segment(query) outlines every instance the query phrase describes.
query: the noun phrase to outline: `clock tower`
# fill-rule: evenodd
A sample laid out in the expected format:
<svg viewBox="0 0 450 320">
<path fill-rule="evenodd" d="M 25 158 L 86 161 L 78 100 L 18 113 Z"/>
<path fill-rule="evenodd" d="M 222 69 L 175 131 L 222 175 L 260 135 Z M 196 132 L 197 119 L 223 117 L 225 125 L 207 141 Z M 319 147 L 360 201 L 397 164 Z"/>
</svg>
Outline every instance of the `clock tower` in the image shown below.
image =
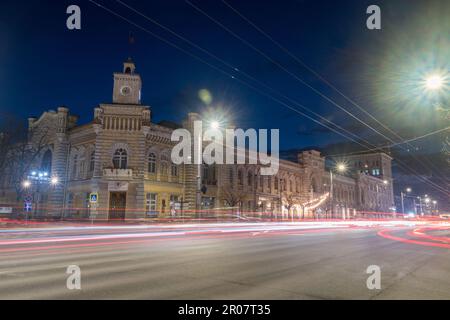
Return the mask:
<svg viewBox="0 0 450 320">
<path fill-rule="evenodd" d="M 135 65 L 131 58 L 127 58 L 129 59 L 123 64 L 123 73 L 114 73 L 113 104 L 128 104 L 137 105 L 141 104 L 141 92 L 142 82 L 139 74 L 135 73 Z"/>
</svg>

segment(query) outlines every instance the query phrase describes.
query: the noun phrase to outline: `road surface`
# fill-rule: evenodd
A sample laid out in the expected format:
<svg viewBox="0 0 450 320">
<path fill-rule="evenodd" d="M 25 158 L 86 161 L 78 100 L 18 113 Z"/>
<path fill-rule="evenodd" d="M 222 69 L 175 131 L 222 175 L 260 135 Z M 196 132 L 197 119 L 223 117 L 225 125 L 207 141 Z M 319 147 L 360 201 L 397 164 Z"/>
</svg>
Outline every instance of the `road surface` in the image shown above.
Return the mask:
<svg viewBox="0 0 450 320">
<path fill-rule="evenodd" d="M 24 227 L 9 227 L 0 229 L 0 299 L 450 299 L 450 244 L 448 224 L 440 222 L 435 224 L 402 222 L 359 222 L 244 223 L 153 225 L 71 226 L 67 225 Z M 68 290 L 66 283 L 69 276 L 66 272 L 69 265 L 79 266 L 81 273 L 81 290 Z M 379 266 L 381 271 L 381 289 L 368 290 L 366 282 L 369 277 L 365 270 L 372 265 Z"/>
</svg>

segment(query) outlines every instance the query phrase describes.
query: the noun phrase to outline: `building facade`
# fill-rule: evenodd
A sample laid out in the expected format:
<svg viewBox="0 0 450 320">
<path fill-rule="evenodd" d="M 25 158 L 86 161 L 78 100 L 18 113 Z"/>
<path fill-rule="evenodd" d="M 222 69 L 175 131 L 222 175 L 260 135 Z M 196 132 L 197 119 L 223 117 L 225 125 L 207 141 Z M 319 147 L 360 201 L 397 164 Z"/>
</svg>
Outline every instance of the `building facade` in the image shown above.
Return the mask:
<svg viewBox="0 0 450 320">
<path fill-rule="evenodd" d="M 174 164 L 171 160 L 171 151 L 174 145 L 171 139 L 172 132 L 180 127 L 192 130 L 193 122 L 201 119 L 199 114 L 189 113 L 181 126 L 164 121 L 158 124 L 152 122 L 152 109 L 141 102 L 142 81 L 133 61 L 129 59 L 124 63 L 122 72 L 114 74 L 112 103 L 99 104 L 94 110 L 91 123 L 77 125 L 77 118 L 65 107 L 43 113 L 39 118 L 29 118 L 29 131 L 32 135 L 31 145 L 38 139 L 43 146 L 30 170 L 45 172 L 50 177 L 57 179 L 57 183 L 37 185 L 31 183 L 25 193 L 33 196 L 32 200 L 18 199 L 8 182 L 8 177 L 2 177 L 0 197 L 0 203 L 9 203 L 21 208 L 23 201 L 32 201 L 36 216 L 44 216 L 117 220 L 178 216 L 195 216 L 225 211 L 230 213 L 249 216 L 254 215 L 290 219 L 324 217 L 351 218 L 362 212 L 390 212 L 393 205 L 391 158 L 383 153 L 346 156 L 350 168 L 345 175 L 333 174 L 333 180 L 325 165 L 325 159 L 318 151 L 310 150 L 299 153 L 297 162 L 281 160 L 278 173 L 272 176 L 259 175 L 259 165 L 247 164 L 225 165 L 208 165 Z"/>
</svg>

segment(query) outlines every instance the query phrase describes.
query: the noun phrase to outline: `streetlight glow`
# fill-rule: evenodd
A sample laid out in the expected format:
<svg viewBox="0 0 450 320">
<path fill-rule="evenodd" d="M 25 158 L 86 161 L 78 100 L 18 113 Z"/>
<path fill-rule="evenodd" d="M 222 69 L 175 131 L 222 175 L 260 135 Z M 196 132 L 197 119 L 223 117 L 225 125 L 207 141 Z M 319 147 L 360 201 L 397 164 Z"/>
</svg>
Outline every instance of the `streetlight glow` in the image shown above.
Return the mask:
<svg viewBox="0 0 450 320">
<path fill-rule="evenodd" d="M 52 177 L 51 182 L 52 185 L 56 185 L 58 182 L 58 178 L 56 177 Z"/>
<path fill-rule="evenodd" d="M 26 188 L 27 188 L 31 186 L 31 182 L 27 180 L 23 182 L 23 187 Z"/>
<path fill-rule="evenodd" d="M 219 130 L 220 125 L 218 121 L 212 121 L 210 125 L 211 129 L 217 130 L 218 128 Z"/>
<path fill-rule="evenodd" d="M 406 192 L 410 193 L 412 190 L 409 186 L 407 189 L 406 187 Z"/>
<path fill-rule="evenodd" d="M 338 163 L 336 167 L 337 171 L 343 173 L 341 172 L 345 172 L 347 170 L 347 166 L 343 163 Z"/>
<path fill-rule="evenodd" d="M 427 90 L 438 90 L 442 88 L 444 84 L 444 77 L 443 77 L 439 74 L 431 74 L 425 78 L 425 86 Z"/>
</svg>

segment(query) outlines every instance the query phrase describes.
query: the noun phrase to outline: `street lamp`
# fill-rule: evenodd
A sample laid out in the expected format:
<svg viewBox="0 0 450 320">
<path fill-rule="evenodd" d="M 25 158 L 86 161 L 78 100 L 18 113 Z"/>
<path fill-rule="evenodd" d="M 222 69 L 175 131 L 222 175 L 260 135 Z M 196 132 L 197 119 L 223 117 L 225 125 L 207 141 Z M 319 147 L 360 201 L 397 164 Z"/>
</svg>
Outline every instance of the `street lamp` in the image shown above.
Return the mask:
<svg viewBox="0 0 450 320">
<path fill-rule="evenodd" d="M 401 193 L 401 201 L 402 211 L 403 215 L 405 213 L 404 204 L 404 198 L 406 195 L 402 190 Z M 409 193 L 413 190 L 409 187 L 408 187 L 405 189 L 407 194 L 408 193 Z"/>
<path fill-rule="evenodd" d="M 333 172 L 333 168 L 331 168 L 330 171 L 330 193 L 331 213 L 331 218 L 334 218 L 334 197 Z M 347 170 L 347 166 L 345 163 L 341 162 L 340 162 L 336 164 L 335 168 L 337 172 L 341 173 L 345 173 Z"/>
<path fill-rule="evenodd" d="M 201 171 L 203 161 L 200 159 L 204 158 L 202 156 L 203 143 L 202 139 L 203 133 L 200 133 L 198 137 L 194 137 L 199 140 L 197 141 L 198 145 L 198 156 L 197 154 L 199 160 L 197 164 L 197 181 L 196 204 L 196 209 L 198 210 L 197 214 L 200 214 L 200 210 L 202 209 L 202 169 Z M 217 112 L 212 116 L 205 114 L 203 115 L 202 120 L 205 120 L 206 124 L 208 125 L 209 129 L 215 130 L 219 130 L 223 127 L 226 122 L 220 118 L 223 117 L 217 117 Z"/>
<path fill-rule="evenodd" d="M 445 82 L 445 79 L 441 74 L 435 73 L 427 76 L 424 80 L 424 84 L 426 89 L 430 91 L 434 91 L 439 90 L 443 87 Z"/>
<path fill-rule="evenodd" d="M 210 128 L 214 130 L 216 130 L 220 128 L 220 123 L 217 121 L 212 121 L 210 124 Z"/>
<path fill-rule="evenodd" d="M 38 214 L 38 206 L 40 199 L 40 193 L 41 185 L 46 184 L 48 184 L 54 187 L 55 186 L 59 183 L 59 179 L 55 176 L 51 177 L 49 177 L 49 173 L 46 171 L 31 171 L 26 180 L 23 183 L 23 187 L 27 189 L 31 187 L 35 182 L 36 184 L 36 197 L 33 196 L 33 200 L 35 198 L 34 214 Z"/>
<path fill-rule="evenodd" d="M 341 173 L 344 173 L 347 169 L 347 167 L 345 163 L 338 163 L 336 167 L 337 171 Z"/>
</svg>

